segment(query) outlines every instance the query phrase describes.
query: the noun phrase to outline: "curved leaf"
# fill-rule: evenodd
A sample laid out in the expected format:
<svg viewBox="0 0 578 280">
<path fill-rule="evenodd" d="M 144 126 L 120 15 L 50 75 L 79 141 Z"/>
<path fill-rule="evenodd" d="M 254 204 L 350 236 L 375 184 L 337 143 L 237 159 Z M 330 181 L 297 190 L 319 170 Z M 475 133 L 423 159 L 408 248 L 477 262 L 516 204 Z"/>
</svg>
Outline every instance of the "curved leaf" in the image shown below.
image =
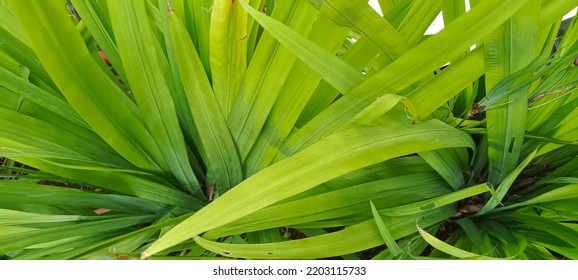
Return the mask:
<svg viewBox="0 0 578 280">
<path fill-rule="evenodd" d="M 255 259 L 312 259 L 338 256 L 375 247 L 383 244 L 383 239 L 375 225 L 375 220 L 371 219 L 336 232 L 321 235 L 307 238 L 275 243 L 253 244 L 229 244 L 210 241 L 201 237 L 194 237 L 196 243 L 209 250 L 228 257 L 246 258 Z M 421 216 L 412 216 L 400 218 L 391 218 L 383 219 L 394 239 L 399 239 L 416 232 L 415 220 L 419 219 L 420 223 L 425 226 L 431 226 L 440 222 L 450 217 L 454 211 L 453 207 L 445 207 L 430 211 Z"/>
<path fill-rule="evenodd" d="M 472 147 L 473 143 L 468 135 L 436 120 L 411 125 L 393 124 L 386 126 L 347 129 L 326 138 L 297 154 L 267 168 L 244 181 L 229 192 L 195 214 L 184 222 L 176 226 L 147 249 L 143 254 L 143 258 L 209 230 L 236 220 L 282 200 L 310 189 L 322 183 L 357 169 L 396 157 L 427 150 L 452 147 Z"/>
</svg>

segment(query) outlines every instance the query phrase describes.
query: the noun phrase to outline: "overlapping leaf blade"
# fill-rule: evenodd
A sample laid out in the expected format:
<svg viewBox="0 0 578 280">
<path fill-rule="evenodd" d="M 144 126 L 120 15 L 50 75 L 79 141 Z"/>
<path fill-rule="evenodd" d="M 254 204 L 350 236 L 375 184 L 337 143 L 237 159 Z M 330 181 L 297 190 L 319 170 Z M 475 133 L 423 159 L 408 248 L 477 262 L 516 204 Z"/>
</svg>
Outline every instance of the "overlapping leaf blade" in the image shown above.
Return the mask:
<svg viewBox="0 0 578 280">
<path fill-rule="evenodd" d="M 503 25 L 491 34 L 484 42 L 486 55 L 486 71 L 485 80 L 487 89 L 491 90 L 498 82 L 531 62 L 535 56 L 535 42 L 538 30 L 537 20 L 539 11 L 539 1 L 530 1 L 515 14 Z M 525 120 L 527 109 L 527 88 L 523 88 L 508 97 L 507 104 L 487 111 L 488 135 L 489 181 L 493 184 L 499 183 L 511 171 L 515 168 L 520 154 L 525 130 Z"/>
<path fill-rule="evenodd" d="M 440 32 L 409 51 L 386 67 L 370 77 L 350 92 L 342 92 L 345 96 L 338 100 L 306 125 L 289 137 L 281 151 L 284 155 L 290 155 L 314 142 L 320 138 L 340 128 L 343 123 L 372 102 L 374 98 L 384 93 L 398 93 L 421 78 L 430 73 L 443 64 L 459 55 L 473 44 L 480 40 L 507 19 L 523 5 L 525 1 L 508 2 L 492 1 L 487 1 L 475 7 L 468 13 L 459 19 L 453 22 Z"/>
<path fill-rule="evenodd" d="M 170 93 L 170 89 L 162 69 L 167 67 L 168 63 L 161 54 L 160 44 L 156 39 L 146 14 L 144 1 L 113 1 L 108 3 L 113 27 L 121 58 L 134 95 L 139 106 L 147 114 L 143 114 L 146 125 L 154 138 L 162 155 L 157 161 L 163 162 L 175 177 L 181 186 L 189 192 L 195 192 L 200 191 L 199 184 L 191 169 L 188 158 L 183 134 L 180 128 L 173 99 Z M 134 30 L 139 30 L 139 36 L 134 36 Z"/>
<path fill-rule="evenodd" d="M 169 36 L 171 40 L 175 56 L 178 61 L 188 61 L 188 63 L 178 63 L 178 67 L 187 98 L 200 138 L 204 158 L 209 172 L 208 184 L 217 184 L 217 188 L 221 188 L 221 194 L 238 183 L 242 180 L 241 164 L 235 144 L 225 121 L 225 117 L 222 112 L 217 99 L 212 90 L 206 75 L 202 69 L 202 64 L 194 47 L 186 32 L 183 24 L 175 13 L 169 13 Z"/>
<path fill-rule="evenodd" d="M 50 0 L 32 3 L 10 0 L 0 0 L 0 89 L 0 179 L 0 223 L 1 253 L 15 259 L 124 258 L 152 257 L 161 259 L 231 257 L 263 259 L 307 259 L 340 256 L 344 259 L 372 258 L 364 250 L 385 244 L 389 247 L 374 259 L 479 258 L 554 259 L 576 257 L 577 186 L 576 157 L 578 102 L 576 88 L 577 20 L 573 19 L 561 41 L 556 39 L 561 16 L 578 5 L 578 0 L 469 1 L 473 9 L 466 13 L 463 0 L 411 1 L 379 1 L 385 16 L 381 17 L 363 1 L 327 0 L 276 1 L 272 0 L 153 0 L 135 1 L 74 0 L 81 18 L 65 0 Z M 423 35 L 441 9 L 446 27 L 436 35 Z M 501 183 L 495 192 L 483 182 Z M 330 234 L 324 228 L 343 228 Z M 192 196 L 193 188 L 204 191 Z"/>
<path fill-rule="evenodd" d="M 143 125 L 139 109 L 135 105 L 100 69 L 91 57 L 75 27 L 57 1 L 43 1 L 31 6 L 21 1 L 8 1 L 27 34 L 34 51 L 54 82 L 72 106 L 100 136 L 120 154 L 136 166 L 144 169 L 160 171 L 163 165 L 153 159 L 159 158 L 159 151 L 153 138 Z M 95 90 L 99 95 L 94 94 Z"/>
<path fill-rule="evenodd" d="M 354 170 L 389 159 L 415 152 L 450 147 L 471 147 L 470 139 L 462 133 L 437 121 L 430 121 L 418 124 L 412 125 L 393 124 L 389 126 L 361 128 L 355 128 L 338 133 L 329 137 L 298 154 L 279 162 L 247 179 L 229 192 L 198 212 L 192 217 L 177 226 L 152 245 L 143 254 L 144 258 L 163 249 L 209 230 L 236 220 L 277 202 L 307 190 L 319 184 Z M 211 221 L 210 217 L 223 217 L 217 221 Z M 235 209 L 234 214 L 228 209 Z M 287 174 L 285 170 L 293 170 Z"/>
</svg>

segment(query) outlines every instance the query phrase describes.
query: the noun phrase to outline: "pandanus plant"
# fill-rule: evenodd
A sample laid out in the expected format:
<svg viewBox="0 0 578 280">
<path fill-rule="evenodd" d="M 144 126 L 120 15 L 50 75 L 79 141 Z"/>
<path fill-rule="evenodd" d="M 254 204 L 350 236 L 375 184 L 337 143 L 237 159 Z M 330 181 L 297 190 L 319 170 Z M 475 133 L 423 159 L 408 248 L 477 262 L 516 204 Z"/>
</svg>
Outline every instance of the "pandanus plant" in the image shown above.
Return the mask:
<svg viewBox="0 0 578 280">
<path fill-rule="evenodd" d="M 4 157 L 0 183 L 0 253 L 12 259 L 137 258 L 176 259 L 239 258 L 250 259 L 312 259 L 338 257 L 346 259 L 495 258 L 537 259 L 578 258 L 578 121 L 578 68 L 578 25 L 573 18 L 562 37 L 557 37 L 562 16 L 577 6 L 577 0 L 470 0 L 471 9 L 467 11 L 463 0 L 380 0 L 381 15 L 364 0 L 121 0 L 71 0 L 74 11 L 62 0 L 29 1 L 0 0 L 0 157 Z M 445 27 L 435 35 L 423 34 L 441 11 Z"/>
</svg>

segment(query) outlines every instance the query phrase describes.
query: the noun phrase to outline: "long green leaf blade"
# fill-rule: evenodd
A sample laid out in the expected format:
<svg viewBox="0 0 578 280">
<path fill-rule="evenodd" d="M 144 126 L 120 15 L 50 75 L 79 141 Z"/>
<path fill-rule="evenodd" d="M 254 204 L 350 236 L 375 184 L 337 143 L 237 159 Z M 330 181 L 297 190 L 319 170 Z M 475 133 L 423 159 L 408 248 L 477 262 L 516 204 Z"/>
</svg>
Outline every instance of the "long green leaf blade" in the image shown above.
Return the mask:
<svg viewBox="0 0 578 280">
<path fill-rule="evenodd" d="M 108 18 L 106 18 L 102 8 L 108 8 L 106 7 L 102 7 L 97 4 L 95 0 L 70 0 L 81 17 L 82 21 L 98 43 L 98 47 L 103 51 L 116 72 L 126 81 L 126 76 L 121 59 L 118 52 L 118 49 L 114 40 L 114 36 L 111 25 Z"/>
<path fill-rule="evenodd" d="M 485 183 L 463 189 L 444 195 L 426 200 L 414 203 L 409 204 L 380 210 L 380 214 L 388 216 L 401 216 L 417 214 L 426 211 L 444 206 L 472 196 L 486 192 L 490 190 L 489 184 Z"/>
<path fill-rule="evenodd" d="M 482 215 L 482 214 L 490 212 L 498 206 L 506 195 L 508 191 L 514 182 L 518 177 L 523 170 L 534 158 L 537 153 L 537 150 L 534 150 L 520 165 L 504 178 L 496 190 L 497 197 L 493 196 L 490 199 L 484 206 L 476 215 Z"/>
<path fill-rule="evenodd" d="M 248 5 L 241 1 L 243 7 L 253 17 L 269 32 L 278 40 L 289 48 L 296 55 L 310 67 L 318 73 L 335 88 L 341 91 L 348 92 L 359 84 L 363 79 L 362 74 L 349 65 L 302 36 L 281 23 L 260 13 Z"/>
<path fill-rule="evenodd" d="M 391 253 L 395 256 L 399 255 L 402 251 L 400 247 L 397 244 L 391 234 L 372 201 L 370 201 L 370 204 L 373 216 L 376 222 L 377 227 L 387 247 Z"/>
<path fill-rule="evenodd" d="M 277 153 L 279 148 L 293 129 L 298 118 L 310 97 L 314 92 L 322 77 L 304 63 L 300 61 L 296 62 L 279 94 L 278 98 L 275 103 L 254 146 L 244 163 L 244 168 L 245 176 L 249 176 L 262 169 L 270 165 Z M 320 16 L 308 36 L 311 41 L 319 45 L 329 52 L 337 52 L 349 31 L 347 28 L 341 28 L 324 16 Z"/>
<path fill-rule="evenodd" d="M 178 225 L 156 242 L 143 253 L 142 257 L 145 258 L 159 251 L 209 230 L 236 220 L 277 202 L 310 189 L 319 184 L 354 170 L 395 157 L 426 150 L 460 146 L 465 147 L 471 147 L 471 139 L 465 134 L 438 121 L 429 121 L 412 125 L 393 124 L 388 126 L 349 129 L 326 138 L 300 153 L 281 161 L 245 180 L 235 188 L 206 207 L 184 222 Z M 218 220 L 210 219 L 212 217 L 222 217 Z"/>
<path fill-rule="evenodd" d="M 2 116 L 0 119 L 0 139 L 7 139 L 13 143 L 7 143 L 2 140 L 2 148 L 26 149 L 32 147 L 40 151 L 52 153 L 59 157 L 97 163 L 102 166 L 107 166 L 125 168 L 133 167 L 121 157 L 104 142 L 91 131 L 84 128 L 71 125 L 65 128 L 59 127 L 38 119 L 32 118 L 19 113 L 2 108 L 0 108 L 0 112 Z"/>
<path fill-rule="evenodd" d="M 350 92 L 341 92 L 344 96 L 338 100 L 299 130 L 294 133 L 289 137 L 281 151 L 286 157 L 315 142 L 323 136 L 328 135 L 337 130 L 357 113 L 371 103 L 377 97 L 385 93 L 398 93 L 447 62 L 459 56 L 472 45 L 476 43 L 506 20 L 529 0 L 517 1 L 506 1 L 490 0 L 476 6 L 468 13 L 453 22 L 438 33 L 407 52 L 401 57 L 370 77 Z"/>
<path fill-rule="evenodd" d="M 416 226 L 421 236 L 433 247 L 439 250 L 448 254 L 459 258 L 480 259 L 491 259 L 486 257 L 466 251 L 451 245 L 447 243 L 440 240 L 423 229 L 416 224 Z"/>
<path fill-rule="evenodd" d="M 487 90 L 491 90 L 498 82 L 526 65 L 535 57 L 535 41 L 537 37 L 539 12 L 539 1 L 531 0 L 526 4 L 504 24 L 489 36 L 484 42 L 486 55 L 486 73 L 485 78 Z M 527 89 L 521 89 L 507 98 L 507 105 L 487 110 L 489 177 L 489 182 L 496 185 L 500 183 L 506 175 L 512 171 L 518 162 L 524 137 L 527 108 Z"/>
<path fill-rule="evenodd" d="M 206 163 L 208 167 L 209 179 L 209 184 L 216 183 L 217 188 L 223 193 L 240 182 L 242 178 L 241 163 L 231 134 L 226 124 L 225 119 L 208 79 L 202 67 L 201 61 L 190 38 L 187 34 L 184 25 L 174 12 L 169 13 L 169 34 L 177 61 L 181 61 L 178 66 L 189 105 L 202 143 Z"/>
<path fill-rule="evenodd" d="M 38 2 L 34 5 L 21 1 L 8 1 L 28 36 L 31 46 L 46 70 L 71 105 L 103 139 L 107 142 L 119 153 L 136 166 L 148 170 L 161 170 L 159 164 L 152 159 L 158 156 L 159 152 L 154 140 L 141 121 L 140 112 L 124 92 L 111 81 L 92 58 L 89 53 L 82 38 L 70 20 L 62 6 L 60 1 L 50 0 Z"/>
<path fill-rule="evenodd" d="M 349 187 L 342 188 L 334 191 L 321 191 L 317 194 L 310 193 L 318 188 L 298 195 L 303 198 L 293 200 L 268 207 L 216 229 L 210 231 L 204 234 L 205 238 L 211 239 L 234 234 L 240 234 L 248 231 L 296 225 L 311 222 L 340 218 L 355 215 L 362 215 L 368 213 L 367 200 L 373 200 L 375 205 L 381 209 L 389 208 L 447 194 L 450 190 L 445 182 L 433 172 L 427 170 L 422 173 L 418 172 L 403 176 L 397 176 L 393 174 L 385 179 L 372 181 Z M 401 171 L 398 167 L 395 171 Z"/>
<path fill-rule="evenodd" d="M 180 129 L 175 107 L 168 85 L 160 66 L 167 63 L 161 55 L 160 45 L 155 36 L 146 15 L 145 5 L 143 1 L 110 1 L 109 7 L 113 29 L 119 50 L 134 96 L 141 109 L 145 112 L 144 119 L 162 154 L 162 158 L 157 159 L 157 161 L 165 161 L 169 169 L 182 187 L 191 192 L 200 191 L 199 184 L 189 163 L 184 138 Z M 135 30 L 139 30 L 139 36 L 135 36 Z"/>
<path fill-rule="evenodd" d="M 378 246 L 383 244 L 383 240 L 375 226 L 375 220 L 371 219 L 348 227 L 342 230 L 335 232 L 307 238 L 283 242 L 259 244 L 229 244 L 210 241 L 198 236 L 194 238 L 196 242 L 205 248 L 222 255 L 230 257 L 258 259 L 313 259 L 337 256 L 359 251 Z M 417 218 L 423 226 L 432 226 L 452 216 L 453 211 L 452 207 L 445 207 L 439 209 L 433 210 L 421 216 L 394 218 L 384 220 L 394 239 L 399 239 L 416 232 L 415 221 Z"/>
<path fill-rule="evenodd" d="M 211 73 L 212 71 L 213 91 L 216 96 L 223 114 L 227 116 L 231 110 L 235 99 L 239 90 L 242 79 L 244 77 L 247 65 L 247 56 L 248 19 L 247 12 L 241 8 L 240 3 L 245 1 L 215 0 L 213 4 L 212 9 L 209 38 Z"/>
<path fill-rule="evenodd" d="M 44 108 L 61 116 L 80 126 L 87 126 L 83 119 L 74 111 L 72 107 L 63 100 L 47 92 L 31 83 L 27 82 L 4 68 L 0 67 L 0 84 L 7 89 L 12 91 Z"/>
<path fill-rule="evenodd" d="M 253 55 L 234 105 L 227 119 L 228 124 L 237 145 L 241 159 L 244 161 L 252 148 L 277 98 L 297 59 L 290 50 L 284 47 L 266 32 L 260 39 L 256 50 Z M 255 10 L 242 0 L 238 2 L 254 17 L 262 17 L 278 25 L 285 27 L 286 31 L 303 35 L 309 34 L 316 19 L 317 12 L 311 5 L 304 5 L 305 0 L 287 1 L 279 2 L 274 9 L 272 17 L 277 19 L 278 21 L 272 19 Z M 319 49 L 320 47 L 312 43 L 308 42 Z"/>
<path fill-rule="evenodd" d="M 337 23 L 347 27 L 354 28 L 363 34 L 366 39 L 383 53 L 389 60 L 388 62 L 395 60 L 408 50 L 409 46 L 407 42 L 390 23 L 385 20 L 380 16 L 364 1 L 354 0 L 310 0 L 319 10 Z"/>
</svg>

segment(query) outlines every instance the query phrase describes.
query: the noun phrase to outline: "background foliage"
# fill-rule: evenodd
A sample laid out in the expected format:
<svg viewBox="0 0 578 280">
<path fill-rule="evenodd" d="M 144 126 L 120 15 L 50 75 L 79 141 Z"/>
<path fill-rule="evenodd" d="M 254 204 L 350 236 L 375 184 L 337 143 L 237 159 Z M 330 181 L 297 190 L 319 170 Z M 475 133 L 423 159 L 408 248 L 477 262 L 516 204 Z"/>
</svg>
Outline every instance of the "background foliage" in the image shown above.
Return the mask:
<svg viewBox="0 0 578 280">
<path fill-rule="evenodd" d="M 382 17 L 363 0 L 231 0 L 108 0 L 36 1 L 0 0 L 0 157 L 0 254 L 13 259 L 143 258 L 178 259 L 235 258 L 268 259 L 363 258 L 386 259 L 461 258 L 553 259 L 578 257 L 578 122 L 574 121 L 578 112 L 578 29 L 575 17 L 560 33 L 561 17 L 578 5 L 577 0 L 471 0 L 468 13 L 462 0 L 379 0 Z M 446 28 L 434 35 L 422 35 L 441 11 Z"/>
</svg>

